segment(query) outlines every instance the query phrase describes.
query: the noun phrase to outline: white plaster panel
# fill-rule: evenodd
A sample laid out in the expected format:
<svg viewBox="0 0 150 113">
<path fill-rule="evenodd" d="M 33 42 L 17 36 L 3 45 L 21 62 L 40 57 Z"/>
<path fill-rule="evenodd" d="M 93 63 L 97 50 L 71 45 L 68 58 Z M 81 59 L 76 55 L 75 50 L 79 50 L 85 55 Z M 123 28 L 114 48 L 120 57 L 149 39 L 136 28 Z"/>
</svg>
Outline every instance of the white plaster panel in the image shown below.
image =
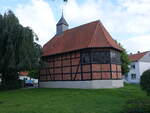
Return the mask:
<svg viewBox="0 0 150 113">
<path fill-rule="evenodd" d="M 39 82 L 40 87 L 43 88 L 72 88 L 87 89 L 92 89 L 107 88 L 119 88 L 124 86 L 123 84 L 123 80 L 94 80 L 90 81 L 53 81 L 43 82 Z"/>
</svg>

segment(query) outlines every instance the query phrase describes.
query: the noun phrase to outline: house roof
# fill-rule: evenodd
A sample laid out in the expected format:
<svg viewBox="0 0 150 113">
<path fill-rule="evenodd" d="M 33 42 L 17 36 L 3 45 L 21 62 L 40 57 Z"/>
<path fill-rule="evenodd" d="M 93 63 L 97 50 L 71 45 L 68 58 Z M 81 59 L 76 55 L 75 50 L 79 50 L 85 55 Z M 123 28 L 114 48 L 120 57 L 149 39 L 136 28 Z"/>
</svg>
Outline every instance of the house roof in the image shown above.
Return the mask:
<svg viewBox="0 0 150 113">
<path fill-rule="evenodd" d="M 115 40 L 113 40 L 111 36 L 104 27 L 100 21 L 96 21 L 76 27 L 65 31 L 61 34 L 60 35 L 56 35 L 44 45 L 43 50 L 43 56 L 53 55 L 56 54 L 72 51 L 86 48 L 101 47 L 111 47 L 116 49 L 122 51 L 122 48 L 117 44 Z"/>
<path fill-rule="evenodd" d="M 129 60 L 133 62 L 136 61 L 140 60 L 142 57 L 148 53 L 148 51 L 144 52 L 134 54 L 130 54 L 129 56 Z"/>
<path fill-rule="evenodd" d="M 28 76 L 28 72 L 27 71 L 23 71 L 18 73 L 20 74 L 18 75 L 23 76 Z"/>
</svg>

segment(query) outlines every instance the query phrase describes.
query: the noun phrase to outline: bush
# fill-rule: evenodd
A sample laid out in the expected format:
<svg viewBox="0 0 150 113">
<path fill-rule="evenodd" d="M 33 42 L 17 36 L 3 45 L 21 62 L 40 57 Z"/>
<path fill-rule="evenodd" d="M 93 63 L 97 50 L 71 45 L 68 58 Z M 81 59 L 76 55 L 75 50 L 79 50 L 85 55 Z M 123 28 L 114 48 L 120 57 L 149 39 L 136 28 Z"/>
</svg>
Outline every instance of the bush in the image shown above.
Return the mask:
<svg viewBox="0 0 150 113">
<path fill-rule="evenodd" d="M 18 76 L 17 72 L 6 72 L 2 74 L 2 81 L 1 85 L 2 89 L 10 90 L 11 89 L 16 89 L 20 88 Z"/>
<path fill-rule="evenodd" d="M 19 88 L 23 88 L 25 85 L 25 80 L 19 80 Z"/>
<path fill-rule="evenodd" d="M 124 107 L 123 111 L 119 112 L 122 113 L 150 113 L 150 99 L 131 99 L 133 100 L 129 100 Z"/>
<path fill-rule="evenodd" d="M 140 85 L 142 89 L 142 90 L 146 91 L 147 95 L 150 96 L 150 69 L 146 71 L 142 74 L 141 78 Z"/>
<path fill-rule="evenodd" d="M 11 87 L 3 87 L 1 84 L 0 87 L 0 91 L 4 90 L 8 90 L 19 89 L 24 87 L 24 81 L 22 80 L 18 80 L 17 86 L 16 84 L 14 89 L 14 87 L 9 88 Z"/>
</svg>

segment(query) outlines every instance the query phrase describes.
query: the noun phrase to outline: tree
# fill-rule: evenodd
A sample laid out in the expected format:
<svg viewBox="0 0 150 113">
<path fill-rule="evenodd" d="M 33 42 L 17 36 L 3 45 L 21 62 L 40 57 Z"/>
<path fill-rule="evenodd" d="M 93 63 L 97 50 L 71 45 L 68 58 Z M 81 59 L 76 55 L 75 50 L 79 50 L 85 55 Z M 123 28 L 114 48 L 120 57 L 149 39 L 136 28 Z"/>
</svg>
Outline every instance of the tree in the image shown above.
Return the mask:
<svg viewBox="0 0 150 113">
<path fill-rule="evenodd" d="M 150 96 L 150 69 L 146 71 L 142 74 L 140 82 L 140 87 L 141 85 L 142 90 L 146 91 L 147 95 Z"/>
<path fill-rule="evenodd" d="M 129 68 L 130 62 L 128 55 L 125 48 L 123 48 L 123 46 L 119 43 L 117 41 L 117 40 L 115 40 L 116 42 L 117 43 L 118 43 L 118 45 L 122 48 L 122 51 L 120 55 L 121 65 L 122 75 L 127 74 L 125 73 L 129 72 Z"/>
<path fill-rule="evenodd" d="M 121 53 L 121 65 L 122 73 L 123 75 L 127 73 L 128 71 L 129 73 L 129 67 L 130 61 L 127 53 L 125 49 L 124 49 L 122 46 L 123 50 Z"/>
<path fill-rule="evenodd" d="M 31 78 L 38 79 L 38 75 L 39 71 L 38 69 L 36 69 L 29 71 L 28 77 L 29 76 Z"/>
<path fill-rule="evenodd" d="M 36 43 L 34 41 L 35 33 L 28 27 L 23 27 L 19 22 L 19 21 L 12 11 L 9 11 L 4 14 L 5 15 L 0 15 L 0 72 L 2 75 L 2 87 L 5 88 L 10 89 L 18 87 L 18 72 L 32 69 L 37 68 L 40 66 L 40 52 L 41 54 L 40 46 Z"/>
</svg>

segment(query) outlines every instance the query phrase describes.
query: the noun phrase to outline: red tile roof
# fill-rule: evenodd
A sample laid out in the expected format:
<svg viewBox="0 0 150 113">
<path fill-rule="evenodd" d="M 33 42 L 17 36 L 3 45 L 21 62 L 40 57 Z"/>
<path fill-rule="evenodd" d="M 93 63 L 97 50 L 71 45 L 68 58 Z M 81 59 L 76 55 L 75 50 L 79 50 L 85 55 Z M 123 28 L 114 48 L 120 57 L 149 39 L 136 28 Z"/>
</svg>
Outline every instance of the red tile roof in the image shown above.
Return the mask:
<svg viewBox="0 0 150 113">
<path fill-rule="evenodd" d="M 115 40 L 113 40 L 111 36 L 104 27 L 100 21 L 96 21 L 76 27 L 65 31 L 64 32 L 63 34 L 54 36 L 51 40 L 46 43 L 43 48 L 43 56 L 46 56 L 61 53 L 77 50 L 85 48 L 100 47 L 112 47 L 118 50 L 122 50 L 122 48 L 117 44 Z"/>
<path fill-rule="evenodd" d="M 28 76 L 28 72 L 26 71 L 24 72 L 19 72 L 19 75 L 22 76 Z"/>
<path fill-rule="evenodd" d="M 133 62 L 133 61 L 137 61 L 141 59 L 144 55 L 146 55 L 148 51 L 144 52 L 134 54 L 130 54 L 129 56 L 129 60 Z"/>
</svg>

